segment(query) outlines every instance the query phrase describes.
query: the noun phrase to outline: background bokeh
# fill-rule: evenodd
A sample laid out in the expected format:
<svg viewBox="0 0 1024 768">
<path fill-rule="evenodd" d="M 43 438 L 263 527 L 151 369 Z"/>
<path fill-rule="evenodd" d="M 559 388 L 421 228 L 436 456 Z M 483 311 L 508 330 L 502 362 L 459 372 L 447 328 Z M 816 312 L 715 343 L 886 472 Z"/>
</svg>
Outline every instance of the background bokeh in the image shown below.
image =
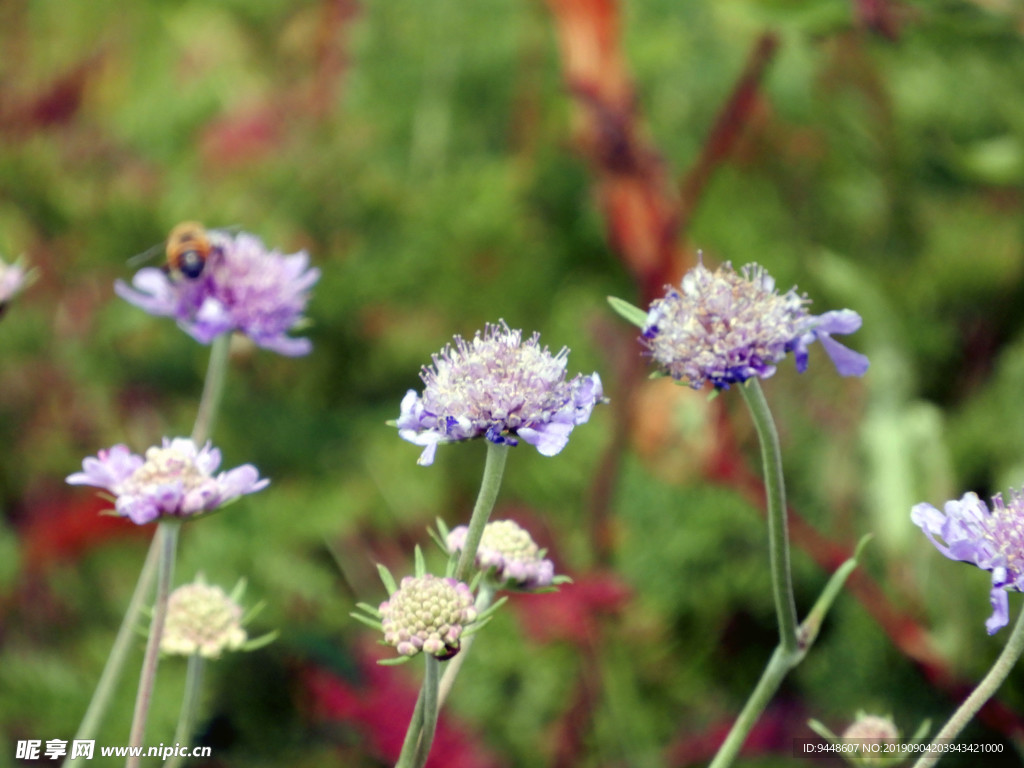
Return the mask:
<svg viewBox="0 0 1024 768">
<path fill-rule="evenodd" d="M 873 359 L 864 380 L 841 380 L 817 348 L 804 376 L 785 363 L 765 387 L 780 426 L 792 509 L 797 597 L 802 613 L 863 533 L 875 533 L 864 566 L 836 605 L 812 654 L 789 678 L 752 737 L 743 765 L 793 765 L 792 738 L 810 738 L 809 716 L 841 730 L 859 708 L 892 715 L 907 734 L 925 717 L 941 723 L 997 655 L 1007 634 L 985 635 L 989 574 L 943 559 L 908 521 L 911 504 L 1024 484 L 1024 218 L 1024 11 L 1012 0 L 718 0 L 314 1 L 81 3 L 39 0 L 0 3 L 0 258 L 27 255 L 39 277 L 0 320 L 0 763 L 13 765 L 15 740 L 73 737 L 147 550 L 150 530 L 97 514 L 106 506 L 91 490 L 63 484 L 85 456 L 120 441 L 136 449 L 191 431 L 208 352 L 176 328 L 114 297 L 112 282 L 132 274 L 127 262 L 184 218 L 247 229 L 288 253 L 305 248 L 323 273 L 310 305 L 312 355 L 290 360 L 237 343 L 215 438 L 229 466 L 252 461 L 273 482 L 269 489 L 183 531 L 177 573 L 229 586 L 246 577 L 249 600 L 267 602 L 252 631 L 282 631 L 273 646 L 212 665 L 198 742 L 214 747 L 212 766 L 385 766 L 393 762 L 415 694 L 419 666 L 377 668 L 375 638 L 347 615 L 356 601 L 383 600 L 376 562 L 403 574 L 437 515 L 453 526 L 467 520 L 484 458 L 481 444 L 442 447 L 432 468 L 386 424 L 433 351 L 500 318 L 570 352 L 570 370 L 601 373 L 610 399 L 553 459 L 522 446 L 511 453 L 497 513 L 525 523 L 576 582 L 557 595 L 516 596 L 475 645 L 444 716 L 431 766 L 697 766 L 709 760 L 775 644 L 755 437 L 734 394 L 716 398 L 647 378 L 635 336 L 606 306 L 609 293 L 641 304 L 695 260 L 764 263 L 784 288 L 797 283 L 819 310 L 854 307 L 865 325 L 848 343 Z M 1005 744 L 1004 765 L 1019 765 L 1024 733 L 1022 673 L 1017 670 L 965 739 Z M 147 743 L 171 740 L 185 667 L 163 663 Z M 142 640 L 98 743 L 125 744 Z"/>
</svg>

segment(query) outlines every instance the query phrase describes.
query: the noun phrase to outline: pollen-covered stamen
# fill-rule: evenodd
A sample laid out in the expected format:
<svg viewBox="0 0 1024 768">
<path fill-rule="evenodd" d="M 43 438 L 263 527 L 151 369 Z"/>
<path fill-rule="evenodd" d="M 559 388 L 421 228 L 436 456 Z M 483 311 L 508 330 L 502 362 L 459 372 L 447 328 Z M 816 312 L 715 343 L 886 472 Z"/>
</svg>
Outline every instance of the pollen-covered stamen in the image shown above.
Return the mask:
<svg viewBox="0 0 1024 768">
<path fill-rule="evenodd" d="M 503 323 L 497 326 L 488 325 L 483 336 L 478 335 L 469 342 L 459 337 L 433 358 L 433 366 L 424 368 L 420 375 L 426 386 L 423 398 L 424 407 L 444 424 L 453 425 L 466 420 L 476 429 L 485 431 L 493 426 L 513 432 L 526 423 L 545 421 L 571 399 L 571 385 L 564 380 L 568 350 L 563 349 L 554 357 L 546 347 L 540 347 L 537 333 L 523 345 L 520 330 L 512 331 Z"/>
<path fill-rule="evenodd" d="M 586 422 L 594 405 L 604 401 L 598 374 L 566 380 L 568 350 L 564 348 L 555 354 L 540 345 L 538 333 L 523 342 L 521 331 L 510 329 L 503 321 L 496 325 L 489 325 L 468 342 L 460 336 L 432 357 L 433 365 L 422 368 L 421 377 L 426 387 L 421 397 L 411 389 L 403 400 L 398 424 L 400 437 L 426 447 L 419 463 L 431 464 L 438 443 L 484 437 L 494 443 L 516 445 L 520 439 L 535 446 L 544 455 L 554 455 L 564 447 L 574 426 Z"/>
<path fill-rule="evenodd" d="M 988 525 L 984 534 L 1001 557 L 1003 566 L 1006 570 L 1006 578 L 1003 586 L 1009 586 L 1024 591 L 1024 498 L 1019 491 L 1011 491 L 1009 505 L 1005 504 L 1001 495 L 997 493 L 993 498 L 993 513 L 987 518 Z"/>
<path fill-rule="evenodd" d="M 209 481 L 209 476 L 201 471 L 194 461 L 194 456 L 189 455 L 173 444 L 166 447 L 150 447 L 145 453 L 145 463 L 123 482 L 122 486 L 118 489 L 118 493 L 134 493 L 158 485 L 175 482 L 180 482 L 186 492 L 201 486 Z"/>
</svg>

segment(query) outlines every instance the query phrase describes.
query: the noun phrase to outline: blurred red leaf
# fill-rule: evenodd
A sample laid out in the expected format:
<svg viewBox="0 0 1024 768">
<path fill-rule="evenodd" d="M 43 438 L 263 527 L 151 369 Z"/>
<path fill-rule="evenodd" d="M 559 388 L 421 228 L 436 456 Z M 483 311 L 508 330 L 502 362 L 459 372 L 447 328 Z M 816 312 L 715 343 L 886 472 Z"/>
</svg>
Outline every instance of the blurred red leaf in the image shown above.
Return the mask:
<svg viewBox="0 0 1024 768">
<path fill-rule="evenodd" d="M 525 599 L 511 601 L 527 634 L 538 643 L 565 641 L 585 648 L 598 636 L 600 618 L 618 615 L 631 598 L 631 590 L 618 576 L 610 572 L 594 572 L 575 577 L 573 583 L 564 585 L 555 593 L 531 596 Z"/>
<path fill-rule="evenodd" d="M 22 523 L 18 527 L 23 544 L 25 572 L 29 574 L 40 574 L 60 562 L 73 562 L 92 549 L 110 541 L 128 537 L 147 539 L 152 536 L 152 528 L 136 525 L 123 518 L 100 513 L 112 509 L 112 502 L 92 493 L 70 495 L 59 494 L 48 500 L 32 502 Z"/>
<path fill-rule="evenodd" d="M 417 688 L 409 683 L 407 674 L 402 670 L 381 666 L 375 663 L 379 655 L 360 650 L 357 681 L 347 680 L 321 667 L 310 666 L 304 670 L 304 684 L 310 698 L 311 716 L 317 720 L 343 722 L 356 728 L 366 740 L 366 748 L 378 759 L 394 762 L 399 756 L 409 719 L 413 711 L 418 693 Z M 427 768 L 498 768 L 501 764 L 496 757 L 451 715 L 442 710 Z"/>
</svg>

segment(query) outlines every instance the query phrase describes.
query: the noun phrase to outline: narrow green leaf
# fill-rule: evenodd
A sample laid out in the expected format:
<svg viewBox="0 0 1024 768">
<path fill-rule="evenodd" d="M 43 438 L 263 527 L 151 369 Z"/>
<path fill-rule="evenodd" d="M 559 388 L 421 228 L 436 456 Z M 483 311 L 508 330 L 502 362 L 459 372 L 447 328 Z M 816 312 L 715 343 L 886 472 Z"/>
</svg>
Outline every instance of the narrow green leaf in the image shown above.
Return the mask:
<svg viewBox="0 0 1024 768">
<path fill-rule="evenodd" d="M 380 613 L 378 608 L 372 605 L 362 602 L 356 604 L 357 608 L 362 610 L 372 617 L 380 618 Z"/>
<path fill-rule="evenodd" d="M 489 621 L 496 611 L 506 602 L 508 598 L 503 596 L 486 609 L 480 613 L 478 615 L 474 622 L 474 626 L 481 621 Z"/>
<path fill-rule="evenodd" d="M 376 621 L 369 617 L 359 613 L 354 612 L 350 612 L 350 616 L 361 623 L 379 632 L 383 631 L 381 622 Z"/>
<path fill-rule="evenodd" d="M 264 647 L 272 643 L 279 637 L 280 633 L 278 630 L 274 630 L 259 637 L 248 641 L 241 647 L 245 651 L 253 651 Z"/>
<path fill-rule="evenodd" d="M 382 564 L 378 564 L 377 567 L 380 577 L 389 595 L 392 595 L 396 592 L 398 588 L 394 578 L 386 566 Z"/>
<path fill-rule="evenodd" d="M 647 323 L 647 312 L 620 298 L 609 296 L 607 299 L 612 309 L 624 319 L 639 328 L 643 329 Z"/>
<path fill-rule="evenodd" d="M 410 661 L 412 657 L 406 656 L 400 656 L 394 658 L 378 660 L 377 663 L 383 666 L 395 666 L 404 664 Z"/>
</svg>

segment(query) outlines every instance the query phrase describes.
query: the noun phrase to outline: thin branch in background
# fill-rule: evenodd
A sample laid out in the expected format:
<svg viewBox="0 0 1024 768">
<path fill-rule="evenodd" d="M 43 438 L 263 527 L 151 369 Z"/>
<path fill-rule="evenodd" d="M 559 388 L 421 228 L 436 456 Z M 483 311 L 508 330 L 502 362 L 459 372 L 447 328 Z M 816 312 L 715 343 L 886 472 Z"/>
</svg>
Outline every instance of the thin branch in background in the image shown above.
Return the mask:
<svg viewBox="0 0 1024 768">
<path fill-rule="evenodd" d="M 682 231 L 686 231 L 714 173 L 732 154 L 747 128 L 756 116 L 761 102 L 760 92 L 761 84 L 779 46 L 778 36 L 772 32 L 765 32 L 756 41 L 749 55 L 745 66 L 728 99 L 719 113 L 699 156 L 681 183 L 680 227 Z"/>
<path fill-rule="evenodd" d="M 633 276 L 645 301 L 660 294 L 665 284 L 677 280 L 693 259 L 679 243 L 679 198 L 661 154 L 648 137 L 621 52 L 618 7 L 616 0 L 548 0 L 547 4 L 553 15 L 562 55 L 563 80 L 574 99 L 573 123 L 576 147 L 588 162 L 604 218 L 609 243 Z"/>
</svg>

